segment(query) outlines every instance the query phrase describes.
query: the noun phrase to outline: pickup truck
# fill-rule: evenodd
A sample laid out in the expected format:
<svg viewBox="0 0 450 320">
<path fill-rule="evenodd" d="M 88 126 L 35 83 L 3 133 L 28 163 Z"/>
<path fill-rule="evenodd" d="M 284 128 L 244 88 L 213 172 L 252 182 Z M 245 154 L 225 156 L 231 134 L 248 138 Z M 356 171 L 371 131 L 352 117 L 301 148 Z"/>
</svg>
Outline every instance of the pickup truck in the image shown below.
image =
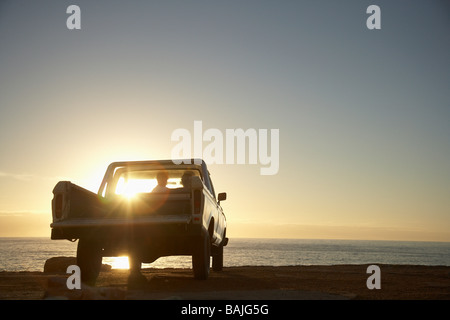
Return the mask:
<svg viewBox="0 0 450 320">
<path fill-rule="evenodd" d="M 223 248 L 228 244 L 226 219 L 220 204 L 226 197 L 226 193 L 220 193 L 216 196 L 209 172 L 204 161 L 199 158 L 175 162 L 174 160 L 113 162 L 108 167 L 97 194 L 68 181 L 59 181 L 53 189 L 52 210 L 51 239 L 66 239 L 72 241 L 78 240 L 77 249 L 77 263 L 81 272 L 81 281 L 87 284 L 94 285 L 99 274 L 103 256 L 110 257 L 128 255 L 130 264 L 130 273 L 134 270 L 140 271 L 141 263 L 150 263 L 163 256 L 180 255 L 192 256 L 192 267 L 195 278 L 204 280 L 208 278 L 210 270 L 210 259 L 212 255 L 212 270 L 221 271 L 223 267 Z"/>
</svg>

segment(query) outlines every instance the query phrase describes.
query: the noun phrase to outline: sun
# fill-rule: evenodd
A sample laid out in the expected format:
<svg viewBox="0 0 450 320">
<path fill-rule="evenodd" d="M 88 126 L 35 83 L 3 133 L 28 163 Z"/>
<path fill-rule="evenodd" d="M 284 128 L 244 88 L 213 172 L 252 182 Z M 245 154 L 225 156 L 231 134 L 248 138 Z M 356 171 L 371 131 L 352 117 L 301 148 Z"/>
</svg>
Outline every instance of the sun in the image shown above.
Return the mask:
<svg viewBox="0 0 450 320">
<path fill-rule="evenodd" d="M 129 199 L 133 198 L 136 194 L 141 193 L 150 192 L 157 184 L 156 180 L 140 179 L 130 179 L 127 181 L 121 177 L 118 182 L 115 193 L 123 196 Z"/>
<path fill-rule="evenodd" d="M 121 256 L 119 257 L 109 257 L 105 259 L 104 263 L 111 265 L 112 269 L 129 269 L 129 261 L 128 256 Z"/>
</svg>

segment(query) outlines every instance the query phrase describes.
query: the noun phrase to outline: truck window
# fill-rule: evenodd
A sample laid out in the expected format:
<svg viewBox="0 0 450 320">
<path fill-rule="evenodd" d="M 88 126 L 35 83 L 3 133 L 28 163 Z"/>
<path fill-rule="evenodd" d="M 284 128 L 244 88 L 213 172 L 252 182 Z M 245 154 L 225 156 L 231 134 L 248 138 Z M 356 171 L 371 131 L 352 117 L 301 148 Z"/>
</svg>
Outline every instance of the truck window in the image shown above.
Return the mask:
<svg viewBox="0 0 450 320">
<path fill-rule="evenodd" d="M 215 198 L 216 198 L 215 193 L 214 187 L 211 179 L 209 178 L 211 186 L 212 194 L 214 197 Z M 209 173 L 208 171 L 208 175 L 209 177 Z"/>
<path fill-rule="evenodd" d="M 216 198 L 212 182 L 210 178 L 210 175 L 208 170 L 204 176 L 204 182 L 206 186 L 210 192 L 213 197 Z"/>
<path fill-rule="evenodd" d="M 133 170 L 123 168 L 116 171 L 114 178 L 115 188 L 113 186 L 114 194 L 124 196 L 130 198 L 139 193 L 151 193 L 158 183 L 157 180 L 157 174 L 162 170 Z M 172 170 L 166 170 L 168 177 L 166 187 L 169 189 L 175 189 L 183 187 L 181 180 L 182 176 L 187 170 L 183 169 L 174 169 Z M 200 176 L 200 172 L 197 170 L 189 170 L 195 176 Z"/>
</svg>

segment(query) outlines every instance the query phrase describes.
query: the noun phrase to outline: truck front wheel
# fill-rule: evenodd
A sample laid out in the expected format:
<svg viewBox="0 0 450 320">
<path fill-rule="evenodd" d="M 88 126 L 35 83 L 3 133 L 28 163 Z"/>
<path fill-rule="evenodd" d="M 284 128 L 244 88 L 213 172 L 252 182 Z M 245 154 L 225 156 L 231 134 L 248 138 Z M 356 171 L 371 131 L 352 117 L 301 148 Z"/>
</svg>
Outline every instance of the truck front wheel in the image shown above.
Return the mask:
<svg viewBox="0 0 450 320">
<path fill-rule="evenodd" d="M 208 232 L 203 232 L 202 236 L 198 238 L 195 244 L 194 251 L 192 257 L 192 261 L 194 276 L 195 279 L 201 280 L 205 280 L 208 278 L 210 270 L 210 263 L 211 249 L 210 238 Z"/>
<path fill-rule="evenodd" d="M 77 253 L 77 264 L 80 269 L 81 275 L 81 282 L 90 286 L 94 286 L 100 272 L 102 261 L 102 248 L 99 242 L 91 239 L 82 238 L 78 240 Z"/>
</svg>

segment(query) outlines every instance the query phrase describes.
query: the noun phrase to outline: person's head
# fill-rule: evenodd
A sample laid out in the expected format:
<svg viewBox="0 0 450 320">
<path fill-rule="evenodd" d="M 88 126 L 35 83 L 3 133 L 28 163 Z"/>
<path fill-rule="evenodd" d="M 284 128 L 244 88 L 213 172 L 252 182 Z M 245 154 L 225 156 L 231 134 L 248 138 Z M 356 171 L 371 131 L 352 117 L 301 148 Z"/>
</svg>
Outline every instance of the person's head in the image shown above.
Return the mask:
<svg viewBox="0 0 450 320">
<path fill-rule="evenodd" d="M 186 171 L 183 175 L 181 179 L 181 184 L 182 182 L 183 187 L 188 187 L 190 186 L 191 178 L 195 174 L 191 171 Z"/>
<path fill-rule="evenodd" d="M 166 186 L 168 179 L 168 173 L 165 171 L 160 171 L 159 173 L 158 171 L 157 177 L 158 185 L 162 186 Z"/>
</svg>

